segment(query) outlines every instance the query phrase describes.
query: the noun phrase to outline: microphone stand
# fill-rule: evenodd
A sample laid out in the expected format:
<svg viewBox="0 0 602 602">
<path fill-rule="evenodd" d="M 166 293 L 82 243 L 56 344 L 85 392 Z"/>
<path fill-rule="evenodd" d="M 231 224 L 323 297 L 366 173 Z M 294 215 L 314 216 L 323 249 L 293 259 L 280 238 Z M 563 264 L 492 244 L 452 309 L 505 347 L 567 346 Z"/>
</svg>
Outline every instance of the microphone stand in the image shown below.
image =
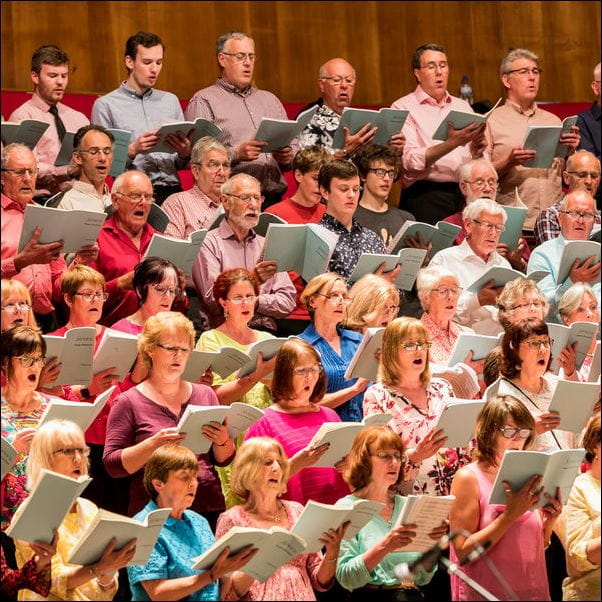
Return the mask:
<svg viewBox="0 0 602 602">
<path fill-rule="evenodd" d="M 451 561 L 444 556 L 439 559 L 439 564 L 444 568 L 449 575 L 455 575 L 487 600 L 494 602 L 499 602 L 499 599 L 492 595 L 490 592 L 480 585 L 459 568 L 458 564 Z"/>
</svg>

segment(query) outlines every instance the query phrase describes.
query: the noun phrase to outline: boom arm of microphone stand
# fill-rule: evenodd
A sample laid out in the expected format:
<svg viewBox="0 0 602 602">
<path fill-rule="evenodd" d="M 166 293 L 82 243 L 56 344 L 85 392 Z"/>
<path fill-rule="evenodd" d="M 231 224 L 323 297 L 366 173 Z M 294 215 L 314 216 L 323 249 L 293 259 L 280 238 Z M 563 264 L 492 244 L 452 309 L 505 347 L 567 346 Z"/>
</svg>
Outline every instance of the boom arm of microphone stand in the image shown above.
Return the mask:
<svg viewBox="0 0 602 602">
<path fill-rule="evenodd" d="M 480 585 L 466 574 L 465 572 L 461 570 L 457 564 L 450 561 L 450 560 L 443 556 L 439 559 L 439 563 L 449 575 L 455 575 L 487 600 L 494 602 L 499 602 L 499 599 L 494 596 L 486 589 Z"/>
</svg>

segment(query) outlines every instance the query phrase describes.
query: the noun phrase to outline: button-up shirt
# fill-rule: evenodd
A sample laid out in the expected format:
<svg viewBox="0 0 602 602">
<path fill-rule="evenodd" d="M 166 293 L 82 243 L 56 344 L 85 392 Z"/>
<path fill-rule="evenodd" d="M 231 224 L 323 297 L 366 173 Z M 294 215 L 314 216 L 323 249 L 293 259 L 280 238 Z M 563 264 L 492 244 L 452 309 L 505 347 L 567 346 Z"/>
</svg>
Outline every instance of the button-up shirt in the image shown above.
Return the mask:
<svg viewBox="0 0 602 602">
<path fill-rule="evenodd" d="M 33 151 L 37 161 L 38 171 L 36 183 L 37 189 L 35 194 L 54 194 L 63 190 L 67 190 L 72 186 L 67 172 L 68 166 L 55 167 L 54 163 L 61 147 L 61 143 L 56 128 L 55 118 L 48 110 L 52 107 L 42 99 L 39 95 L 34 92 L 31 99 L 27 101 L 15 110 L 9 117 L 9 121 L 21 121 L 27 119 L 33 119 L 47 123 L 50 127 L 43 134 Z M 59 102 L 57 106 L 59 116 L 68 132 L 75 132 L 80 128 L 89 124 L 89 120 L 84 114 L 69 107 Z"/>
<path fill-rule="evenodd" d="M 336 273 L 346 278 L 350 277 L 363 253 L 384 254 L 385 250 L 382 238 L 370 229 L 362 227 L 354 218 L 350 231 L 344 225 L 331 215 L 326 212 L 318 224 L 340 236 L 329 263 L 328 270 Z"/>
<path fill-rule="evenodd" d="M 461 288 L 466 289 L 492 267 L 503 267 L 511 269 L 509 262 L 495 251 L 491 253 L 487 261 L 475 254 L 466 239 L 460 245 L 441 250 L 431 260 L 430 265 L 444 267 L 457 275 Z M 459 299 L 456 314 L 456 320 L 462 325 L 471 327 L 477 334 L 496 335 L 504 330 L 498 320 L 498 310 L 493 306 L 480 306 L 477 294 L 468 293 L 465 289 Z"/>
<path fill-rule="evenodd" d="M 132 140 L 144 133 L 157 129 L 162 125 L 177 121 L 184 121 L 184 116 L 178 98 L 171 93 L 150 88 L 141 95 L 123 82 L 119 88 L 97 99 L 92 107 L 92 122 L 97 125 L 132 132 Z M 137 154 L 132 163 L 134 167 L 145 173 L 155 186 L 180 186 L 180 181 L 176 170 L 186 168 L 187 162 L 178 158 L 176 153 L 159 153 L 151 152 Z"/>
<path fill-rule="evenodd" d="M 448 92 L 439 103 L 418 85 L 414 92 L 398 99 L 390 107 L 394 109 L 410 111 L 402 130 L 406 138 L 403 155 L 403 182 L 404 188 L 419 180 L 427 180 L 441 182 L 458 182 L 458 170 L 460 166 L 472 158 L 468 145 L 458 147 L 435 162 L 430 167 L 426 168 L 426 153 L 427 149 L 442 142 L 431 138 L 438 126 L 448 114 L 452 110 L 474 113 L 470 105 L 465 101 L 452 96 Z"/>
<path fill-rule="evenodd" d="M 202 245 L 192 270 L 192 276 L 201 304 L 202 312 L 208 320 L 211 327 L 216 327 L 222 319 L 221 308 L 213 296 L 213 286 L 217 276 L 225 270 L 243 268 L 253 271 L 261 256 L 265 239 L 250 230 L 243 241 L 239 241 L 225 218 L 218 227 L 207 234 Z M 262 326 L 276 331 L 276 319 L 286 317 L 295 306 L 295 288 L 286 272 L 279 272 L 262 284 L 254 317 L 250 323 L 251 328 Z"/>
<path fill-rule="evenodd" d="M 109 296 L 104 306 L 102 324 L 111 325 L 133 313 L 138 309 L 138 303 L 137 298 L 133 290 L 125 291 L 120 290 L 117 285 L 117 278 L 133 270 L 138 263 L 144 258 L 151 239 L 156 230 L 146 223 L 143 228 L 139 248 L 135 246 L 129 235 L 117 226 L 114 214 L 104 222 L 97 240 L 99 251 L 97 260 L 89 265 L 101 273 L 106 279 L 106 289 Z"/>
<path fill-rule="evenodd" d="M 111 206 L 111 197 L 108 186 L 104 183 L 103 190 L 103 194 L 99 196 L 93 184 L 77 180 L 73 182 L 73 187 L 63 195 L 57 207 L 61 209 L 72 210 L 77 209 L 104 212 L 106 207 Z"/>
<path fill-rule="evenodd" d="M 519 196 L 528 209 L 524 225 L 525 229 L 532 230 L 538 213 L 558 201 L 562 195 L 562 184 L 561 175 L 564 161 L 556 157 L 549 169 L 527 167 L 520 165 L 511 167 L 499 180 L 499 189 L 496 199 L 499 204 L 515 206 L 516 201 L 514 188 L 518 187 Z M 487 148 L 486 152 L 493 163 L 508 154 L 515 147 L 522 147 L 526 136 L 528 125 L 560 125 L 561 121 L 557 116 L 534 105 L 531 109 L 525 111 L 518 105 L 506 99 L 505 104 L 497 107 L 491 114 L 486 125 Z"/>
<path fill-rule="evenodd" d="M 208 227 L 214 221 L 219 204 L 209 197 L 196 184 L 189 190 L 172 194 L 166 199 L 161 208 L 168 216 L 170 221 L 165 231 L 166 235 L 181 239 L 185 239 L 194 231 Z"/>
<path fill-rule="evenodd" d="M 536 218 L 534 229 L 537 246 L 544 242 L 558 237 L 561 233 L 561 229 L 559 219 L 559 215 L 561 200 L 552 206 L 542 211 Z M 601 212 L 596 210 L 595 224 L 601 225 Z"/>
<path fill-rule="evenodd" d="M 220 141 L 230 149 L 236 148 L 240 143 L 255 139 L 255 135 L 263 117 L 282 119 L 289 119 L 282 104 L 273 93 L 250 86 L 242 91 L 220 78 L 212 86 L 199 90 L 191 99 L 185 113 L 188 120 L 202 118 L 212 122 L 222 130 Z M 247 173 L 258 179 L 261 183 L 262 194 L 281 194 L 286 190 L 287 185 L 279 165 L 270 153 L 261 153 L 258 158 L 252 161 L 239 161 L 233 156 L 231 175 L 239 173 Z"/>
<path fill-rule="evenodd" d="M 24 207 L 2 193 L 1 198 L 1 271 L 2 279 L 9 279 L 13 278 L 22 282 L 29 290 L 32 300 L 33 312 L 41 314 L 48 314 L 54 310 L 52 302 L 60 300 L 60 282 L 62 275 L 67 268 L 62 256 L 46 264 L 34 264 L 26 266 L 19 272 L 15 267 L 14 262 L 24 222 Z"/>
<path fill-rule="evenodd" d="M 334 136 L 339 126 L 341 116 L 328 106 L 322 104 L 318 109 L 309 123 L 301 133 L 299 137 L 299 143 L 301 148 L 305 148 L 315 145 L 323 147 L 332 151 Z"/>
</svg>

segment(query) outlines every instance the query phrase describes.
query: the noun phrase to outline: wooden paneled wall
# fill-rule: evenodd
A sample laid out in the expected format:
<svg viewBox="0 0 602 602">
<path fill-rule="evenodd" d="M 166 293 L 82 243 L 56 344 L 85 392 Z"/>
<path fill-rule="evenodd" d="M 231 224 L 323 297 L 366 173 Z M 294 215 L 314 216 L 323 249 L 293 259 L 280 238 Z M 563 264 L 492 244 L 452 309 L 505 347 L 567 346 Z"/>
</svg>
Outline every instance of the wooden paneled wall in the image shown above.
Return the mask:
<svg viewBox="0 0 602 602">
<path fill-rule="evenodd" d="M 526 47 L 540 55 L 543 73 L 539 99 L 547 101 L 574 102 L 590 100 L 593 67 L 600 59 L 600 2 L 509 1 L 491 2 L 379 2 L 375 1 L 301 2 L 276 2 L 92 1 L 84 2 L 2 1 L 2 89 L 31 90 L 29 71 L 31 54 L 38 45 L 52 43 L 60 45 L 71 57 L 70 92 L 103 94 L 115 88 L 125 77 L 123 50 L 126 37 L 139 30 L 153 31 L 163 37 L 167 50 L 158 87 L 188 99 L 197 89 L 212 84 L 217 73 L 213 46 L 218 35 L 233 29 L 245 30 L 256 39 L 257 61 L 254 81 L 259 87 L 271 90 L 286 102 L 306 102 L 318 97 L 316 82 L 318 65 L 335 56 L 345 57 L 356 67 L 358 78 L 353 104 L 386 105 L 415 88 L 410 65 L 411 54 L 418 45 L 432 41 L 446 46 L 450 69 L 449 91 L 457 95 L 462 74 L 469 75 L 476 99 L 496 100 L 502 93 L 498 72 L 501 59 L 510 48 Z"/>
</svg>

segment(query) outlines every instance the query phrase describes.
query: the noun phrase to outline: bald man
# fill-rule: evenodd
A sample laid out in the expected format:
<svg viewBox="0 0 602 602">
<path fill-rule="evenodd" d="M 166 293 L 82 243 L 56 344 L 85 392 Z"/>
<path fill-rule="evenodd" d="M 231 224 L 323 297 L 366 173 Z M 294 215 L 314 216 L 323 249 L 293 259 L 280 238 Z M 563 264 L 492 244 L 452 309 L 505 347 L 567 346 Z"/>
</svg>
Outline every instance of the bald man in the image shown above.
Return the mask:
<svg viewBox="0 0 602 602">
<path fill-rule="evenodd" d="M 349 130 L 345 127 L 345 142 L 342 149 L 336 151 L 332 150 L 334 136 L 339 126 L 341 115 L 345 107 L 350 107 L 356 83 L 356 72 L 352 65 L 343 58 L 333 58 L 322 65 L 319 70 L 318 77 L 318 86 L 322 95 L 322 103 L 315 115 L 299 137 L 300 147 L 305 148 L 315 145 L 329 149 L 333 153 L 335 158 L 344 159 L 351 155 L 362 146 L 371 142 L 376 132 L 376 128 L 367 124 L 354 135 L 349 134 Z M 391 137 L 390 144 L 401 154 L 405 138 L 399 133 Z"/>
</svg>

